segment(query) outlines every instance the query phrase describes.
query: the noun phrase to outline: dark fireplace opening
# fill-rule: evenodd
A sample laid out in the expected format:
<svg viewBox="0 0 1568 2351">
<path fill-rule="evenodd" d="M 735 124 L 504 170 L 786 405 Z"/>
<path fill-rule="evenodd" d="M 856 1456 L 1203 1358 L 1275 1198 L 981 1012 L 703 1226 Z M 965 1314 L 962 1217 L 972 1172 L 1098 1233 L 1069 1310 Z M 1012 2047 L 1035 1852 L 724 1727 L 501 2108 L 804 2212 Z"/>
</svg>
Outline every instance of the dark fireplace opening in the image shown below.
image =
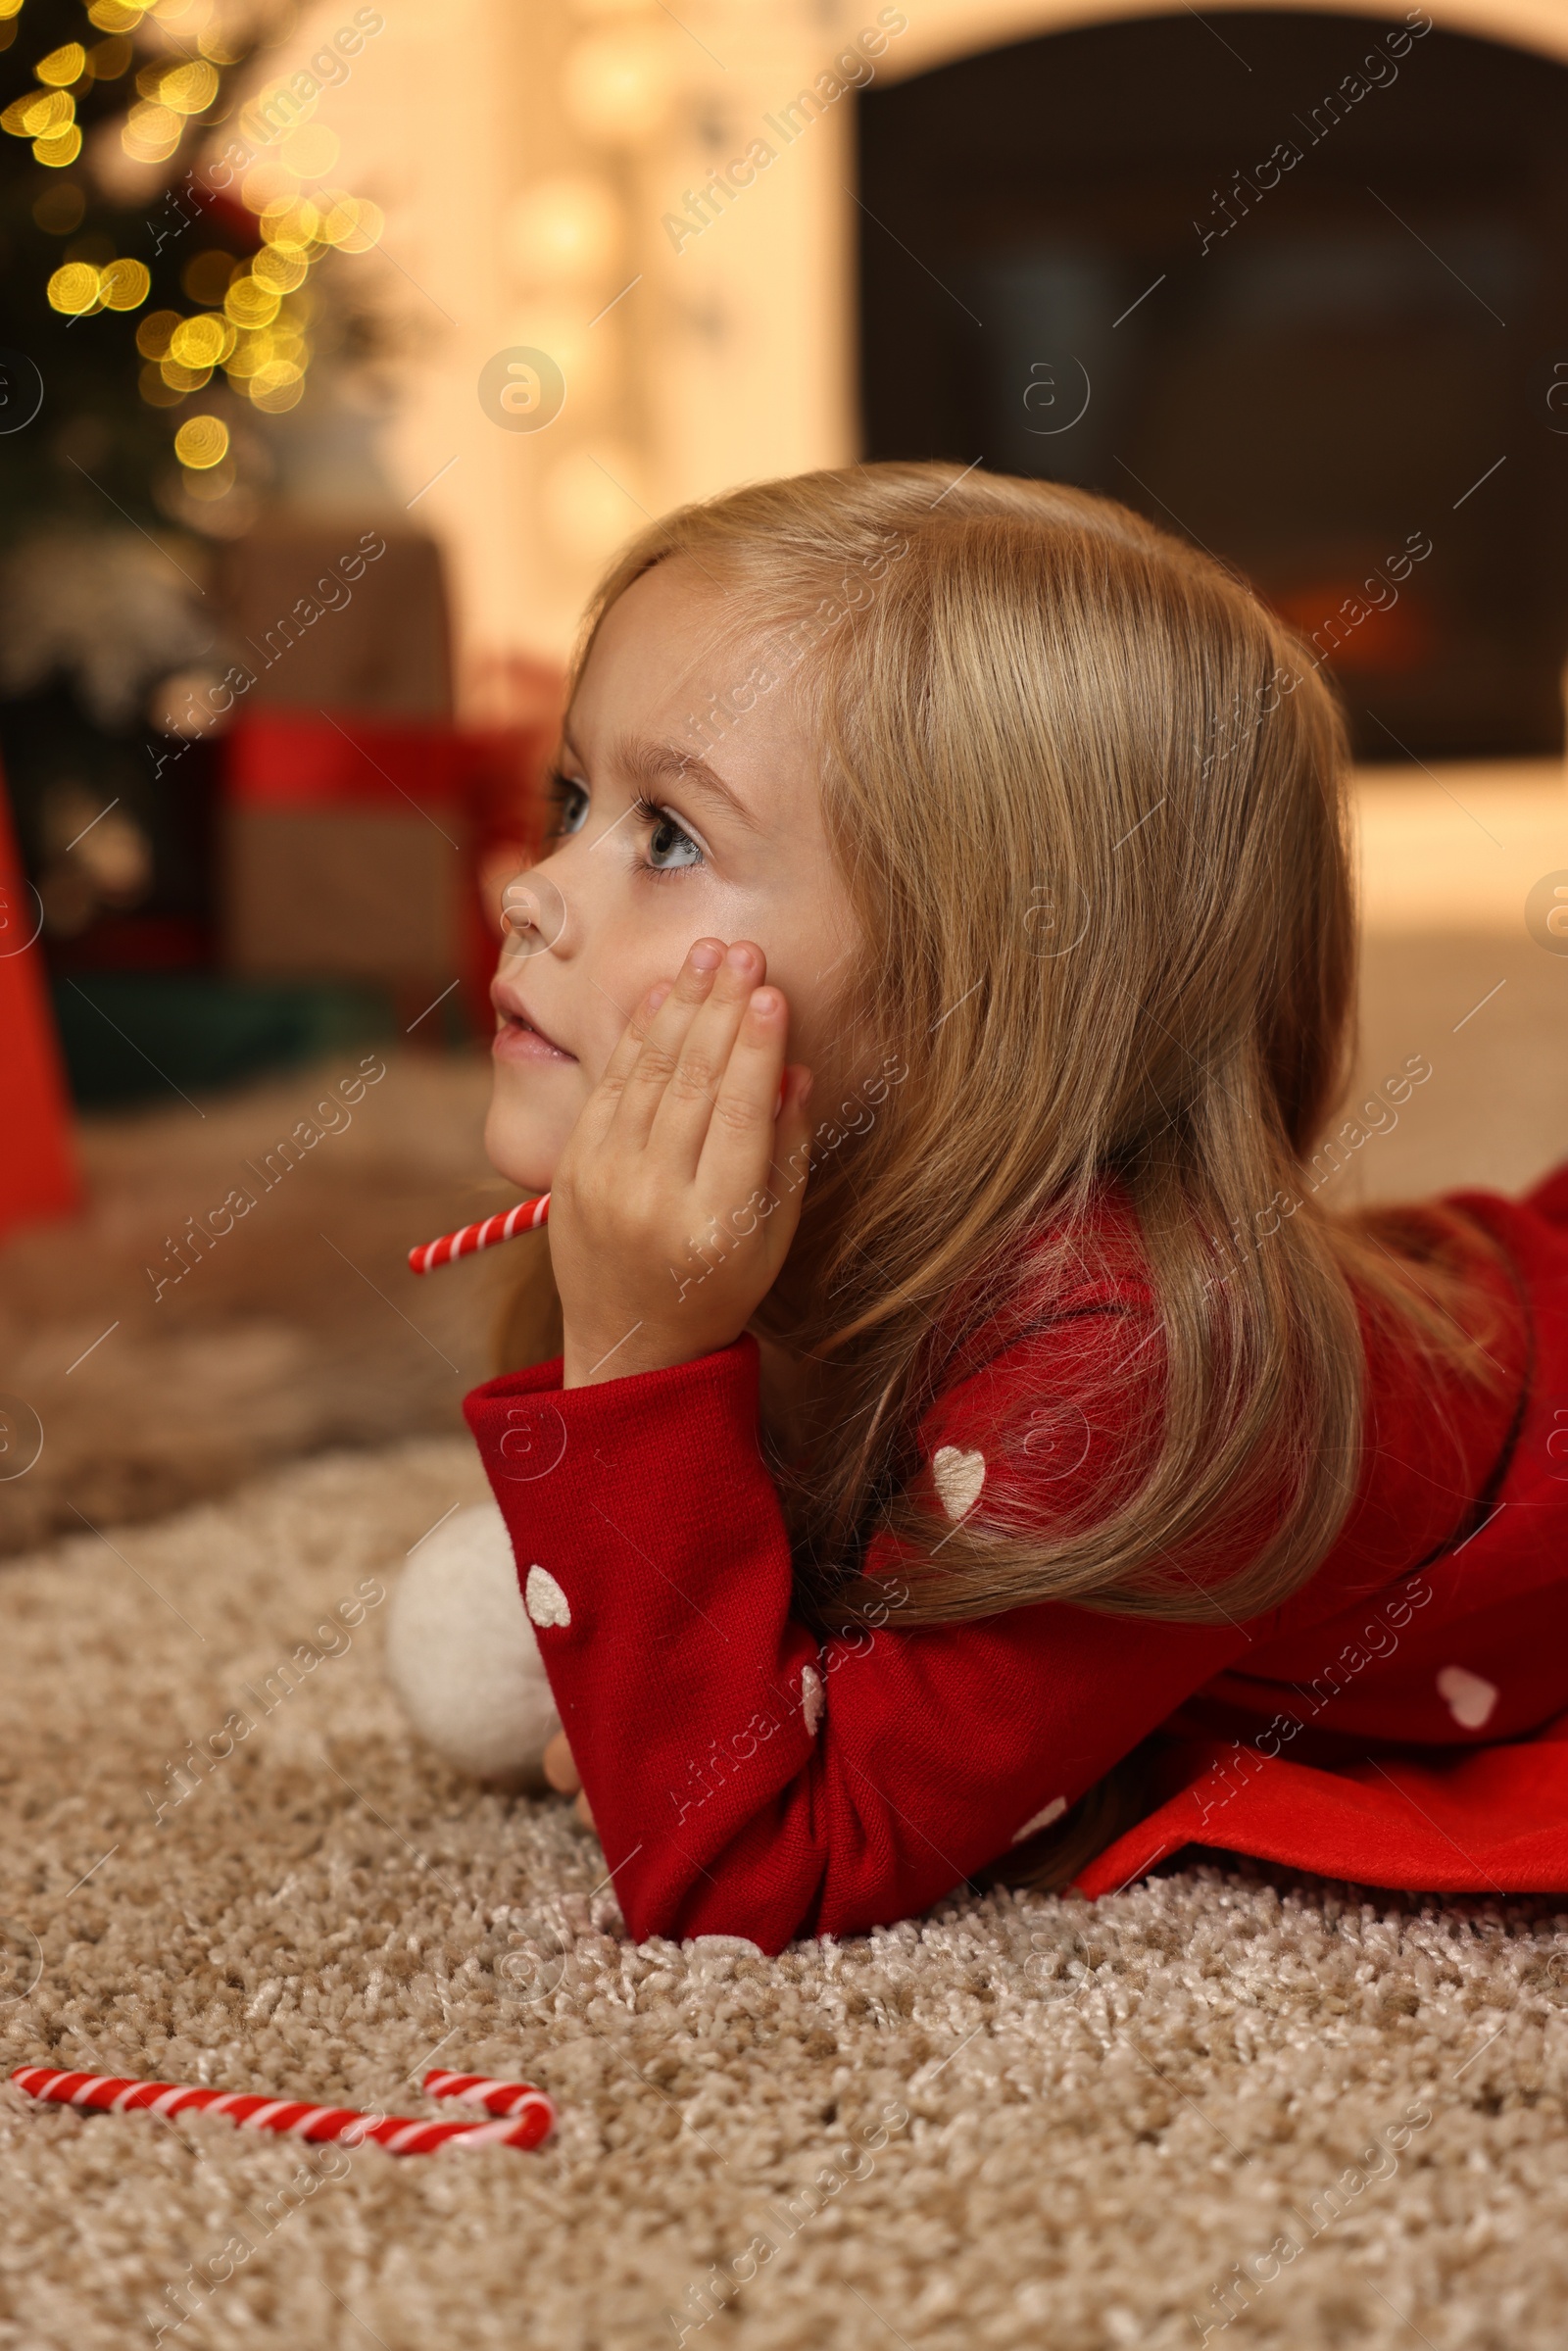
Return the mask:
<svg viewBox="0 0 1568 2351">
<path fill-rule="evenodd" d="M 1568 630 L 1568 68 L 1502 45 L 1438 30 L 1414 8 L 1407 20 L 1263 12 L 1153 18 L 1045 35 L 867 91 L 859 106 L 860 366 L 864 447 L 869 458 L 937 457 L 1075 483 L 1111 494 L 1219 555 L 1302 632 L 1345 697 L 1358 757 L 1368 760 L 1560 754 Z"/>
</svg>

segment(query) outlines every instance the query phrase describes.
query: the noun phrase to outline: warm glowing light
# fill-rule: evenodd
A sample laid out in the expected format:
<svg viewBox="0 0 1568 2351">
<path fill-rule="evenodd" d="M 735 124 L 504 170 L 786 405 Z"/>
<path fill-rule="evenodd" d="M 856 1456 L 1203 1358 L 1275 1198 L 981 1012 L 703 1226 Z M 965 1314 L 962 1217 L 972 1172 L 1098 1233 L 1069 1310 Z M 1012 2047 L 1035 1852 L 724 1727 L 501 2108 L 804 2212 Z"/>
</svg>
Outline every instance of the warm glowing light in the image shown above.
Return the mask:
<svg viewBox="0 0 1568 2351">
<path fill-rule="evenodd" d="M 236 476 L 232 462 L 223 460 L 210 469 L 193 472 L 183 484 L 188 495 L 201 501 L 215 501 L 226 497 L 234 487 Z"/>
<path fill-rule="evenodd" d="M 204 414 L 188 417 L 179 427 L 174 437 L 174 453 L 182 465 L 193 470 L 203 470 L 220 464 L 228 453 L 229 435 L 226 425 L 217 416 Z"/>
<path fill-rule="evenodd" d="M 63 88 L 79 79 L 86 69 L 86 52 L 81 43 L 71 42 L 52 51 L 37 63 L 33 69 L 36 79 L 47 86 Z"/>
<path fill-rule="evenodd" d="M 134 31 L 141 22 L 145 11 L 142 6 L 132 4 L 132 0 L 94 0 L 88 11 L 89 20 L 98 29 L 111 34 L 124 34 Z"/>
<path fill-rule="evenodd" d="M 168 309 L 149 314 L 139 322 L 136 332 L 136 344 L 141 355 L 148 360 L 161 360 L 169 350 L 172 334 L 181 322 L 179 314 Z"/>
<path fill-rule="evenodd" d="M 183 127 L 182 118 L 171 109 L 144 99 L 130 109 L 122 131 L 122 143 L 127 155 L 140 162 L 163 161 L 172 154 L 179 141 Z"/>
<path fill-rule="evenodd" d="M 149 361 L 140 369 L 138 383 L 140 398 L 147 405 L 160 408 L 168 408 L 178 404 L 184 396 L 181 391 L 167 384 L 157 364 Z"/>
<path fill-rule="evenodd" d="M 270 203 L 292 204 L 298 197 L 299 184 L 295 176 L 274 161 L 267 158 L 254 166 L 242 179 L 239 192 L 242 201 L 249 210 L 260 216 Z"/>
<path fill-rule="evenodd" d="M 16 100 L 0 114 L 0 126 L 13 136 L 35 139 L 57 136 L 74 122 L 74 102 L 69 92 L 62 90 L 39 90 Z"/>
<path fill-rule="evenodd" d="M 273 340 L 270 334 L 264 330 L 251 334 L 241 334 L 234 351 L 225 363 L 226 371 L 231 382 L 246 388 L 250 379 L 275 357 Z"/>
<path fill-rule="evenodd" d="M 638 501 L 647 502 L 637 452 L 620 444 L 601 443 L 592 454 L 584 447 L 561 459 L 544 478 L 542 497 L 544 517 L 552 536 L 564 554 L 597 567 L 642 523 Z"/>
<path fill-rule="evenodd" d="M 216 99 L 220 78 L 216 68 L 204 59 L 199 58 L 171 68 L 148 67 L 137 76 L 137 86 L 145 98 L 153 100 L 182 117 L 202 113 Z"/>
<path fill-rule="evenodd" d="M 251 398 L 256 406 L 268 413 L 284 413 L 298 404 L 304 389 L 304 370 L 295 361 L 275 360 L 257 371 L 250 381 Z"/>
<path fill-rule="evenodd" d="M 88 73 L 96 79 L 105 81 L 117 78 L 125 73 L 132 60 L 133 52 L 130 41 L 117 35 L 99 42 L 88 52 L 86 64 Z"/>
<path fill-rule="evenodd" d="M 536 183 L 514 206 L 505 224 L 508 251 L 520 275 L 530 283 L 574 284 L 598 281 L 614 262 L 621 235 L 621 214 L 613 194 L 602 179 L 586 174 L 562 174 Z"/>
<path fill-rule="evenodd" d="M 303 284 L 308 272 L 309 263 L 304 252 L 294 248 L 268 245 L 254 257 L 251 273 L 260 283 L 280 293 L 289 292 Z"/>
<path fill-rule="evenodd" d="M 213 371 L 210 367 L 193 367 L 184 365 L 170 352 L 159 362 L 161 376 L 167 386 L 181 394 L 203 388 L 210 379 Z"/>
<path fill-rule="evenodd" d="M 580 38 L 567 53 L 561 73 L 561 92 L 566 111 L 586 136 L 612 144 L 644 142 L 659 129 L 672 90 L 667 47 L 661 33 L 651 30 L 640 33 L 628 28 Z"/>
<path fill-rule="evenodd" d="M 19 15 L 23 4 L 23 0 L 0 0 L 0 22 L 12 20 Z"/>
<path fill-rule="evenodd" d="M 105 306 L 113 311 L 125 312 L 139 308 L 149 295 L 151 282 L 150 271 L 140 260 L 122 257 L 110 263 L 100 272 L 100 292 Z"/>
<path fill-rule="evenodd" d="M 223 301 L 224 312 L 237 328 L 256 328 L 268 325 L 277 315 L 280 299 L 278 290 L 262 282 L 253 275 L 241 275 L 229 285 Z"/>
<path fill-rule="evenodd" d="M 234 347 L 235 330 L 231 322 L 218 314 L 204 313 L 183 321 L 171 333 L 169 354 L 186 368 L 210 368 L 221 362 Z"/>
<path fill-rule="evenodd" d="M 320 191 L 314 207 L 316 237 L 340 251 L 353 254 L 364 252 L 378 244 L 384 229 L 384 215 L 370 199 L 353 196 L 336 189 Z"/>
<path fill-rule="evenodd" d="M 47 286 L 47 298 L 53 309 L 67 316 L 83 316 L 99 307 L 100 297 L 99 270 L 84 261 L 65 264 L 50 276 Z"/>
<path fill-rule="evenodd" d="M 82 136 L 79 126 L 73 122 L 61 133 L 35 139 L 32 145 L 32 153 L 35 161 L 49 168 L 56 169 L 66 168 L 74 162 L 81 152 Z"/>
<path fill-rule="evenodd" d="M 283 166 L 300 180 L 318 180 L 330 171 L 338 160 L 340 145 L 337 135 L 324 124 L 308 123 L 297 126 L 288 132 L 279 143 L 278 154 Z"/>
</svg>

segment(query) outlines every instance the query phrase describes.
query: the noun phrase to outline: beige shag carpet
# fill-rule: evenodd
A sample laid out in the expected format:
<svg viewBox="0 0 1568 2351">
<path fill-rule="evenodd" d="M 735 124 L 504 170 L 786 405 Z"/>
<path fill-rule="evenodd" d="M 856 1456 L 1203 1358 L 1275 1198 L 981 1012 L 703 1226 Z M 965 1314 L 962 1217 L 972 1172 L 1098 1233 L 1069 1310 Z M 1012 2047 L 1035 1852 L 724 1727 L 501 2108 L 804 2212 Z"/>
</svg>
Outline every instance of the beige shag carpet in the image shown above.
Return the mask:
<svg viewBox="0 0 1568 2351">
<path fill-rule="evenodd" d="M 384 1600 L 411 1545 L 482 1484 L 466 1442 L 432 1437 L 295 1462 L 157 1523 L 77 1536 L 14 1562 L 2 1579 L 6 1965 L 0 2009 L 7 2067 L 36 2061 L 427 2113 L 418 2079 L 431 2061 L 536 2080 L 560 2101 L 561 2131 L 550 2148 L 408 2160 L 243 2136 L 221 2121 L 73 2115 L 0 2088 L 0 2346 L 113 2351 L 147 2342 L 396 2351 L 643 2351 L 683 2342 L 757 2351 L 1050 2345 L 1052 2351 L 1188 2350 L 1205 2340 L 1379 2351 L 1557 2351 L 1568 2304 L 1568 1922 L 1561 1899 L 1442 1903 L 1317 1885 L 1200 1857 L 1098 1905 L 1046 1897 L 954 1898 L 922 1922 L 764 1959 L 743 1941 L 627 1944 L 596 1844 L 558 1799 L 500 1798 L 463 1784 L 414 1747 L 381 1682 Z"/>
<path fill-rule="evenodd" d="M 504 1254 L 466 1261 L 421 1281 L 408 1273 L 408 1249 L 517 1199 L 489 1169 L 481 1145 L 490 1070 L 482 1055 L 370 1054 L 386 1072 L 353 1101 L 360 1053 L 347 1050 L 331 1060 L 225 1096 L 84 1117 L 77 1131 L 88 1203 L 81 1217 L 19 1230 L 0 1249 L 0 1389 L 16 1399 L 43 1449 L 24 1476 L 0 1475 L 0 1554 L 63 1532 L 144 1519 L 227 1488 L 274 1460 L 334 1445 L 381 1444 L 410 1432 L 462 1431 L 461 1395 L 491 1372 L 489 1338 L 505 1274 Z M 240 1187 L 256 1203 L 236 1218 L 230 1195 Z M 220 1235 L 193 1246 L 190 1220 Z"/>
</svg>

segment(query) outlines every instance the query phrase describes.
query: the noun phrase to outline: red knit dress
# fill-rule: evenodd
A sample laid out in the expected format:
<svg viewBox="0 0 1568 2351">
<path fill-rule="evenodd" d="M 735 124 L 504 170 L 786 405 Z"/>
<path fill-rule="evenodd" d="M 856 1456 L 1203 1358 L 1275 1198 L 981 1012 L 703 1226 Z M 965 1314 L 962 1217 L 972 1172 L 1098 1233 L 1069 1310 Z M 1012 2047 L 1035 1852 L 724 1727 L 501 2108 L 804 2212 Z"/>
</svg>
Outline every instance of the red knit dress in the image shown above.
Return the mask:
<svg viewBox="0 0 1568 2351">
<path fill-rule="evenodd" d="M 1568 1890 L 1568 1163 L 1523 1200 L 1465 1191 L 1446 1203 L 1502 1245 L 1503 1263 L 1477 1238 L 1467 1275 L 1497 1308 L 1490 1350 L 1506 1377 L 1495 1397 L 1410 1358 L 1362 1305 L 1367 1403 L 1359 1490 L 1340 1537 L 1318 1570 L 1285 1604 L 1244 1622 L 1201 1626 L 1112 1617 L 1053 1600 L 967 1625 L 878 1629 L 820 1641 L 792 1612 L 792 1560 L 779 1497 L 759 1446 L 759 1348 L 751 1337 L 677 1367 L 564 1392 L 561 1357 L 475 1389 L 464 1407 L 513 1540 L 520 1585 L 629 1929 L 635 1936 L 732 1933 L 774 1952 L 798 1935 L 852 1933 L 920 1911 L 1054 1818 L 1152 1732 L 1156 1808 L 1080 1874 L 1091 1896 L 1124 1884 L 1192 1841 L 1373 1885 L 1434 1890 Z M 1023 1496 L 1048 1527 L 1100 1488 L 1142 1402 L 1139 1342 L 1158 1329 L 1135 1249 L 1108 1248 L 1063 1320 L 999 1350 L 941 1394 L 919 1425 L 921 1471 L 955 1519 L 991 1489 Z M 1055 1446 L 997 1448 L 1000 1406 L 1016 1390 L 1087 1439 L 1067 1472 Z M 878 1537 L 866 1572 L 896 1578 L 898 1557 Z M 1131 1229 L 1108 1204 L 1105 1239 Z"/>
</svg>

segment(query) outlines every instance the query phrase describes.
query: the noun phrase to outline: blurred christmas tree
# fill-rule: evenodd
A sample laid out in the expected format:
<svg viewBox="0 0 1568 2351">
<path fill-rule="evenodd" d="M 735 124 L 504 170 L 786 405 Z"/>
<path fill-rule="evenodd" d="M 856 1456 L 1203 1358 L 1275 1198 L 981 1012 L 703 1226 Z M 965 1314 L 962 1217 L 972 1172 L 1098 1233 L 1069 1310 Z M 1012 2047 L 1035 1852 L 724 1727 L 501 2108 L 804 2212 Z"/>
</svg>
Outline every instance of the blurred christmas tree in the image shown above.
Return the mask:
<svg viewBox="0 0 1568 2351">
<path fill-rule="evenodd" d="M 332 252 L 365 252 L 381 233 L 376 207 L 327 183 L 338 142 L 315 118 L 317 100 L 384 24 L 377 10 L 359 7 L 307 70 L 268 85 L 257 61 L 294 27 L 293 0 L 0 0 L 0 745 L 26 863 L 43 902 L 45 940 L 55 966 L 201 964 L 211 954 L 212 743 L 172 744 L 172 710 L 227 655 L 207 554 L 212 540 L 240 538 L 256 519 L 271 466 L 264 420 L 297 406 L 318 342 L 358 358 L 376 344 L 370 313 L 350 298 L 319 314 L 312 272 Z"/>
</svg>

